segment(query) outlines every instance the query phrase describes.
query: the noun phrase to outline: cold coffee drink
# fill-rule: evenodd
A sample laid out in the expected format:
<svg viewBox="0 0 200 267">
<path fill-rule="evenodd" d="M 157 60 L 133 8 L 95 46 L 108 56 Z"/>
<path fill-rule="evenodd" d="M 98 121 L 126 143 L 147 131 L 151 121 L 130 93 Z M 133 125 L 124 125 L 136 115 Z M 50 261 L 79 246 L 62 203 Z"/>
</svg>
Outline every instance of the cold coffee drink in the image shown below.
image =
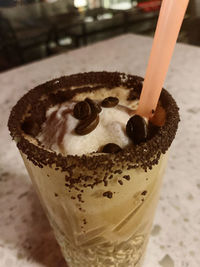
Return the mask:
<svg viewBox="0 0 200 267">
<path fill-rule="evenodd" d="M 152 111 L 152 117 L 149 121 L 136 115 L 137 108 L 143 80 L 142 78 L 121 73 L 91 72 L 64 77 L 45 83 L 28 92 L 17 104 L 12 110 L 8 124 L 12 136 L 16 142 L 30 176 L 67 262 L 70 267 L 107 267 L 141 266 L 159 196 L 163 173 L 166 165 L 168 150 L 175 136 L 179 120 L 178 107 L 169 93 L 163 89 L 160 98 L 157 110 Z"/>
</svg>

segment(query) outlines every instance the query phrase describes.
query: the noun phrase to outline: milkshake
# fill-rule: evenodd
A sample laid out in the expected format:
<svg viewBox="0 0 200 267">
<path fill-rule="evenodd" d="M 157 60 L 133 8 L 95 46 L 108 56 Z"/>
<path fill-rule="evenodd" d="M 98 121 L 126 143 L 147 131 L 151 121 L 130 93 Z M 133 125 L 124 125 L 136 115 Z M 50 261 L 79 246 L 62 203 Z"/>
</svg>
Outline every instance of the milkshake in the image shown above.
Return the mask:
<svg viewBox="0 0 200 267">
<path fill-rule="evenodd" d="M 121 73 L 92 72 L 63 77 L 46 83 L 35 88 L 22 97 L 13 109 L 10 116 L 8 124 L 12 136 L 16 142 L 30 176 L 49 220 L 67 263 L 71 267 L 108 267 L 141 266 L 159 196 L 163 173 L 166 165 L 168 150 L 175 136 L 179 120 L 178 107 L 169 93 L 163 88 L 157 109 L 152 111 L 152 117 L 149 121 L 135 114 L 143 82 L 142 78 Z"/>
</svg>

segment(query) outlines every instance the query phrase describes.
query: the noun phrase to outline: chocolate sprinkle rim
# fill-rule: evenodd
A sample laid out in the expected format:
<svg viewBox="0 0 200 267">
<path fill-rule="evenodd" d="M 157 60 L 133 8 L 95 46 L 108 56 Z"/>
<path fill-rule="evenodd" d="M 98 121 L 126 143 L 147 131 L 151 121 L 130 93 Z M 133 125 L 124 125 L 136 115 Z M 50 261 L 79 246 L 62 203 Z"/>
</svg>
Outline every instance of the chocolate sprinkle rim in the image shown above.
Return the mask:
<svg viewBox="0 0 200 267">
<path fill-rule="evenodd" d="M 68 171 L 76 166 L 85 168 L 94 172 L 98 168 L 102 168 L 107 171 L 111 171 L 116 164 L 126 168 L 128 170 L 141 167 L 146 171 L 157 164 L 162 153 L 166 153 L 176 135 L 179 120 L 180 121 L 177 104 L 170 94 L 164 89 L 161 91 L 160 100 L 167 113 L 165 126 L 159 128 L 155 136 L 143 143 L 127 147 L 123 149 L 117 154 L 104 154 L 96 152 L 80 156 L 69 155 L 65 156 L 57 153 L 53 151 L 49 151 L 39 145 L 35 145 L 26 138 L 21 128 L 22 123 L 24 119 L 24 114 L 28 113 L 40 126 L 45 120 L 46 109 L 50 106 L 70 100 L 77 94 L 84 92 L 90 92 L 103 88 L 111 89 L 115 87 L 122 86 L 130 90 L 128 100 L 135 100 L 135 94 L 139 96 L 141 91 L 143 78 L 118 72 L 92 72 L 75 74 L 52 80 L 38 86 L 31 90 L 21 98 L 13 108 L 9 117 L 8 126 L 11 136 L 17 142 L 17 146 L 27 157 L 35 165 L 41 168 L 45 165 L 60 167 L 62 171 Z M 72 86 L 77 88 L 70 90 Z M 44 100 L 44 95 L 48 97 Z M 96 85 L 91 87 L 87 85 Z M 65 87 L 65 91 L 61 90 Z M 30 103 L 32 107 L 30 108 Z"/>
</svg>

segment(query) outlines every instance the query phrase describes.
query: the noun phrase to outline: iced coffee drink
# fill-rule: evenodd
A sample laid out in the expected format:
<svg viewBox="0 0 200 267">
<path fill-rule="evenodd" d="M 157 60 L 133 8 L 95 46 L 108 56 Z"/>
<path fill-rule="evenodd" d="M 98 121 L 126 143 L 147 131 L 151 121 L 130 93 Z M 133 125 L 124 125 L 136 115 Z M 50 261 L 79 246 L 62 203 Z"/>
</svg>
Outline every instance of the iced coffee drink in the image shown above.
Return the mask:
<svg viewBox="0 0 200 267">
<path fill-rule="evenodd" d="M 152 118 L 148 120 L 137 115 L 136 113 L 143 80 L 142 78 L 121 73 L 91 72 L 64 77 L 46 83 L 35 88 L 22 97 L 13 109 L 11 113 L 8 125 L 12 136 L 16 142 L 25 164 L 54 232 L 69 267 L 125 267 L 141 266 L 153 219 L 158 199 L 169 148 L 175 136 L 179 120 L 178 107 L 169 93 L 163 89 L 160 98 L 157 109 L 152 111 Z"/>
</svg>

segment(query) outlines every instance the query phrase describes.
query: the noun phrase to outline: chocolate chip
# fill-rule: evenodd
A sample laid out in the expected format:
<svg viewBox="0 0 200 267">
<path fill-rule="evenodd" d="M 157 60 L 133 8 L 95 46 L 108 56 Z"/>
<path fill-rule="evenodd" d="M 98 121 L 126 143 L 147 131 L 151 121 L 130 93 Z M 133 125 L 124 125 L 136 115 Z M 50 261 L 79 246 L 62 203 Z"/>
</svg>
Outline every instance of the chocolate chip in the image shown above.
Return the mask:
<svg viewBox="0 0 200 267">
<path fill-rule="evenodd" d="M 117 153 L 122 150 L 121 147 L 114 143 L 109 143 L 105 145 L 102 150 L 103 153 Z"/>
<path fill-rule="evenodd" d="M 99 122 L 99 115 L 98 115 L 95 113 L 93 113 L 93 114 L 85 119 L 86 120 L 80 121 L 80 122 L 75 129 L 76 134 L 80 135 L 84 135 L 88 134 L 94 130 L 97 126 Z"/>
<path fill-rule="evenodd" d="M 86 98 L 85 100 L 90 106 L 92 111 L 98 113 L 99 113 L 103 110 L 102 109 L 98 103 L 94 101 L 89 98 Z"/>
<path fill-rule="evenodd" d="M 102 106 L 107 108 L 116 106 L 119 102 L 119 99 L 115 97 L 108 97 L 104 99 L 101 104 Z"/>
<path fill-rule="evenodd" d="M 38 124 L 30 118 L 27 118 L 22 124 L 21 128 L 25 133 L 30 135 L 34 137 L 38 135 L 40 130 L 40 128 Z"/>
<path fill-rule="evenodd" d="M 84 101 L 80 101 L 82 102 L 78 102 L 74 107 L 73 114 L 76 119 L 82 120 L 86 118 L 91 115 L 91 108 L 88 102 Z"/>
<path fill-rule="evenodd" d="M 142 117 L 138 115 L 133 115 L 128 121 L 126 127 L 126 132 L 127 134 L 132 140 L 135 145 L 140 144 L 140 143 L 145 141 L 147 137 L 147 125 L 146 121 Z"/>
</svg>

